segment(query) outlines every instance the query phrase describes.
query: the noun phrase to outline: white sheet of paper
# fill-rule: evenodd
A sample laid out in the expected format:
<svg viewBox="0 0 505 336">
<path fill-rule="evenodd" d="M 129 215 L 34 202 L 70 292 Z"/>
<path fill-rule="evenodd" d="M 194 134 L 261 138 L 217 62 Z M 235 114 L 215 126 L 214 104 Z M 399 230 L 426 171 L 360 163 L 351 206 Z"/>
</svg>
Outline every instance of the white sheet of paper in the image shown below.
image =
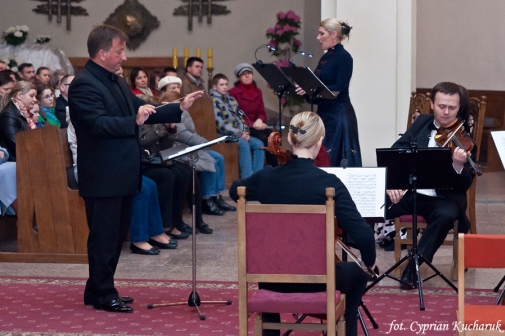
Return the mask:
<svg viewBox="0 0 505 336">
<path fill-rule="evenodd" d="M 386 167 L 343 168 L 335 167 L 321 167 L 321 169 L 329 173 L 337 176 L 347 188 L 362 217 L 369 217 L 373 218 L 378 217 L 384 218 L 385 214 L 385 210 L 384 205 L 385 201 L 386 175 Z"/>
<path fill-rule="evenodd" d="M 185 154 L 193 152 L 202 148 L 208 147 L 226 140 L 229 136 L 222 136 L 222 137 L 215 139 L 203 144 L 197 145 L 191 147 L 187 147 L 186 149 L 179 151 L 179 152 L 168 157 L 168 159 L 173 159 Z"/>
<path fill-rule="evenodd" d="M 505 131 L 492 131 L 491 133 L 494 143 L 496 147 L 501 161 L 505 169 Z"/>
</svg>

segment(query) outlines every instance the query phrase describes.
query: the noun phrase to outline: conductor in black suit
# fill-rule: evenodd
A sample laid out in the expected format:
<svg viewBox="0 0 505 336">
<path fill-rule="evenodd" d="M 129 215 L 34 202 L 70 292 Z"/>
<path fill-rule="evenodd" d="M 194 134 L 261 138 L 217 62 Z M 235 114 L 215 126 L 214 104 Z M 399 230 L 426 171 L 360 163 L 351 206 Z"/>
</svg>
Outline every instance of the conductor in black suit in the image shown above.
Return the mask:
<svg viewBox="0 0 505 336">
<path fill-rule="evenodd" d="M 133 196 L 140 187 L 141 175 L 140 147 L 138 141 L 138 128 L 145 123 L 175 123 L 180 122 L 182 110 L 188 109 L 195 99 L 202 96 L 203 92 L 196 92 L 188 97 L 180 104 L 171 104 L 157 110 L 132 94 L 126 82 L 115 74 L 126 59 L 125 52 L 127 37 L 121 30 L 107 25 L 101 25 L 93 29 L 89 35 L 87 45 L 90 58 L 82 71 L 72 82 L 69 89 L 69 103 L 70 117 L 75 129 L 78 142 L 79 191 L 85 202 L 87 219 L 90 231 L 87 244 L 89 267 L 89 275 L 84 294 L 84 304 L 91 304 L 98 309 L 117 312 L 130 312 L 134 310 L 125 304 L 134 300 L 128 297 L 120 298 L 114 286 L 114 275 L 122 246 L 122 235 L 129 224 Z"/>
<path fill-rule="evenodd" d="M 453 228 L 454 222 L 458 219 L 459 232 L 468 233 L 470 223 L 465 213 L 467 206 L 467 199 L 466 192 L 473 182 L 474 174 L 467 160 L 471 154 L 457 147 L 452 154 L 453 165 L 450 172 L 453 176 L 455 183 L 455 188 L 448 190 L 429 189 L 423 190 L 418 188 L 417 203 L 417 213 L 426 219 L 427 226 L 418 244 L 418 251 L 427 261 L 432 262 L 435 253 L 442 244 L 449 231 Z M 416 142 L 418 148 L 437 147 L 434 137 L 440 127 L 448 128 L 459 121 L 464 121 L 468 119 L 468 97 L 466 89 L 457 84 L 449 82 L 441 82 L 433 88 L 431 98 L 432 115 L 419 115 L 411 126 L 401 138 L 394 143 L 393 148 L 410 148 L 411 142 Z M 413 195 L 411 190 L 404 194 L 402 190 L 386 190 L 389 197 L 386 218 L 393 218 L 412 213 L 413 209 Z M 402 273 L 401 279 L 406 282 L 412 284 L 414 275 L 412 259 Z M 414 288 L 401 283 L 401 288 L 408 289 Z"/>
</svg>

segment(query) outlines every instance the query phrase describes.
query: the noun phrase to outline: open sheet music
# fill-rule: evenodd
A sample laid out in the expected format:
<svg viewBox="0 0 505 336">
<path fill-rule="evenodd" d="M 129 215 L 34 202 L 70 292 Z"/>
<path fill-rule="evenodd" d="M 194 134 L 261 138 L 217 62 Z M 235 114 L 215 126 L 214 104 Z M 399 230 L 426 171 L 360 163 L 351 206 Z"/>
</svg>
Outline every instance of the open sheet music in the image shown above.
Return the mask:
<svg viewBox="0 0 505 336">
<path fill-rule="evenodd" d="M 338 177 L 348 189 L 352 198 L 356 205 L 358 210 L 362 217 L 367 218 L 371 218 L 384 219 L 385 215 L 385 210 L 384 206 L 385 201 L 386 181 L 386 167 L 376 167 L 343 168 L 335 167 L 321 167 L 321 169 Z"/>
<path fill-rule="evenodd" d="M 505 131 L 492 131 L 491 134 L 496 148 L 503 166 L 504 166 L 505 169 Z"/>
</svg>

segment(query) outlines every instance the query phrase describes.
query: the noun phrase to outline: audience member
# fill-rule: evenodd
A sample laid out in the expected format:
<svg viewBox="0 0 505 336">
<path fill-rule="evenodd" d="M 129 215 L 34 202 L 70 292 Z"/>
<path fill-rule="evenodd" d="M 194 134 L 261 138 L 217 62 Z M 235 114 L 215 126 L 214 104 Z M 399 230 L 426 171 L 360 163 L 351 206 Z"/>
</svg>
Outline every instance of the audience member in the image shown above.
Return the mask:
<svg viewBox="0 0 505 336">
<path fill-rule="evenodd" d="M 182 77 L 182 86 L 180 92 L 183 97 L 193 92 L 201 90 L 205 92 L 205 88 L 203 84 L 202 76 L 203 70 L 203 59 L 196 57 L 190 57 L 187 61 L 185 70 L 186 70 L 185 74 Z"/>
<path fill-rule="evenodd" d="M 7 65 L 5 61 L 1 60 L 0 61 L 0 71 L 6 70 L 7 69 Z"/>
<path fill-rule="evenodd" d="M 131 91 L 136 95 L 141 94 L 149 96 L 153 96 L 153 92 L 151 90 L 148 85 L 148 78 L 146 73 L 144 69 L 140 67 L 134 67 L 131 71 L 130 75 Z"/>
<path fill-rule="evenodd" d="M 160 71 L 158 71 L 156 70 L 151 73 L 149 77 L 149 87 L 153 93 L 153 95 L 159 97 L 160 95 L 160 93 L 158 89 L 158 84 L 163 75 L 164 74 Z"/>
<path fill-rule="evenodd" d="M 178 75 L 177 70 L 173 67 L 166 67 L 163 71 L 164 75 L 167 76 L 172 76 L 177 77 Z"/>
<path fill-rule="evenodd" d="M 68 89 L 70 84 L 75 77 L 72 75 L 68 75 L 61 78 L 59 87 L 60 95 L 56 100 L 55 114 L 60 123 L 62 128 L 68 127 L 66 119 L 66 108 L 68 105 Z"/>
<path fill-rule="evenodd" d="M 120 66 L 118 71 L 116 71 L 116 73 L 119 77 L 124 78 L 124 71 L 122 67 L 123 66 Z"/>
<path fill-rule="evenodd" d="M 44 122 L 40 122 L 39 120 L 41 119 L 40 107 L 36 102 L 30 110 L 30 116 L 32 121 L 36 124 L 37 128 L 40 128 L 44 126 Z"/>
<path fill-rule="evenodd" d="M 266 114 L 261 90 L 257 86 L 253 78 L 253 67 L 247 63 L 242 63 L 237 66 L 234 73 L 239 80 L 235 82 L 234 87 L 229 90 L 229 95 L 237 100 L 240 109 L 245 113 L 247 126 L 249 127 L 250 135 L 261 140 L 264 146 L 268 146 L 268 138 L 272 130 L 267 128 L 266 119 Z M 278 162 L 275 155 L 268 153 L 266 155 L 268 165 L 277 166 Z"/>
<path fill-rule="evenodd" d="M 222 74 L 218 74 L 213 77 L 213 89 L 210 90 L 210 96 L 213 100 L 214 104 L 214 112 L 216 121 L 217 131 L 220 136 L 224 135 L 238 137 L 240 174 L 241 178 L 245 178 L 262 169 L 264 162 L 265 152 L 259 148 L 264 144 L 257 138 L 250 136 L 249 129 L 240 113 L 238 104 L 236 100 L 228 94 L 228 80 L 226 76 Z"/>
<path fill-rule="evenodd" d="M 62 127 L 58 119 L 55 115 L 55 110 L 54 105 L 55 101 L 54 97 L 54 93 L 50 85 L 42 83 L 38 83 L 36 86 L 37 90 L 37 101 L 39 105 L 40 109 L 40 116 L 38 121 L 46 125 L 54 125 L 60 127 Z"/>
<path fill-rule="evenodd" d="M 1 70 L 0 75 L 0 99 L 6 94 L 10 92 L 16 81 L 6 72 Z"/>
<path fill-rule="evenodd" d="M 31 118 L 29 112 L 37 101 L 36 98 L 37 92 L 34 84 L 26 81 L 20 81 L 15 84 L 10 93 L 5 94 L 0 102 L 0 146 L 4 147 L 10 153 L 9 161 L 16 161 L 16 136 L 18 132 L 30 129 L 35 129 L 37 127 Z"/>
<path fill-rule="evenodd" d="M 196 170 L 200 172 L 200 178 L 202 189 L 202 209 L 203 213 L 211 215 L 219 215 L 223 214 L 219 209 L 226 211 L 236 211 L 235 207 L 231 206 L 225 202 L 220 193 L 226 190 L 225 184 L 226 178 L 224 161 L 224 157 L 219 153 L 209 149 L 198 151 L 199 160 L 195 163 Z M 193 146 L 205 143 L 209 141 L 196 133 L 194 123 L 188 111 L 183 111 L 181 119 L 181 123 L 177 123 L 177 142 L 185 144 L 189 146 Z M 181 97 L 178 90 L 166 92 L 161 98 L 161 102 L 170 102 L 179 100 Z"/>
<path fill-rule="evenodd" d="M 15 74 L 12 70 L 8 69 L 5 69 L 7 70 L 0 71 L 0 74 L 3 74 L 4 73 L 10 76 L 13 80 L 14 81 L 16 82 L 17 81 L 16 74 L 16 72 Z"/>
<path fill-rule="evenodd" d="M 51 78 L 50 69 L 46 67 L 39 67 L 36 72 L 36 83 L 43 83 L 47 85 L 50 85 L 51 83 Z"/>
<path fill-rule="evenodd" d="M 18 66 L 18 74 L 21 80 L 28 81 L 34 83 L 35 83 L 35 71 L 33 65 L 29 63 L 22 63 L 22 64 Z"/>
<path fill-rule="evenodd" d="M 158 89 L 161 94 L 162 95 L 170 91 L 176 91 L 180 93 L 180 89 L 182 85 L 182 81 L 180 78 L 173 76 L 165 76 L 159 81 L 158 85 Z"/>
<path fill-rule="evenodd" d="M 59 70 L 54 71 L 51 77 L 50 85 L 54 88 L 55 93 L 55 97 L 58 98 L 60 94 L 60 90 L 59 88 L 61 83 L 61 79 L 66 76 L 69 75 L 63 70 L 59 69 Z M 60 122 L 61 124 L 61 119 Z"/>
<path fill-rule="evenodd" d="M 0 215 L 5 214 L 10 206 L 17 212 L 17 203 L 16 174 L 16 163 L 12 162 L 6 162 L 9 161 L 9 152 L 4 148 L 0 147 L 0 185 L 2 186 L 0 189 Z"/>
</svg>

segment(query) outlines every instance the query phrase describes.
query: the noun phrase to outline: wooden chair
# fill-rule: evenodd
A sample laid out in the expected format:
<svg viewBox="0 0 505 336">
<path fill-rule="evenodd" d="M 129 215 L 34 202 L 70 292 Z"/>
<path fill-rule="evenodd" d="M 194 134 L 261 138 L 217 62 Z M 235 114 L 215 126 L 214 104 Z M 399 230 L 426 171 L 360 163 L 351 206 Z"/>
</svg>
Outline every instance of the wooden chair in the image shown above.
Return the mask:
<svg viewBox="0 0 505 336">
<path fill-rule="evenodd" d="M 479 149 L 482 142 L 482 137 L 486 108 L 486 97 L 482 96 L 480 100 L 474 97 L 469 98 L 469 108 L 470 134 L 475 145 Z M 397 234 L 394 243 L 395 259 L 397 263 L 401 258 L 401 244 L 412 245 L 412 216 L 408 215 L 395 219 L 395 227 Z M 467 212 L 470 222 L 470 233 L 477 233 L 476 224 L 476 213 L 475 209 L 477 174 L 467 192 L 467 197 L 468 203 Z M 457 259 L 458 243 L 458 224 L 456 221 L 452 233 L 448 234 L 453 238 L 445 241 L 444 245 L 453 245 L 453 266 L 451 272 L 451 278 L 456 282 L 458 274 L 458 263 Z M 418 216 L 418 228 L 426 228 L 426 222 L 422 216 Z M 407 239 L 400 239 L 399 232 L 402 227 L 407 229 Z M 476 161 L 479 161 L 480 150 L 476 150 Z M 398 267 L 394 274 L 399 275 L 400 270 Z M 413 104 L 412 97 L 411 99 L 411 107 Z"/>
<path fill-rule="evenodd" d="M 309 205 L 247 204 L 245 199 L 246 187 L 238 187 L 238 212 L 239 286 L 239 335 L 244 336 L 248 335 L 248 313 L 256 312 L 255 325 L 255 335 L 261 335 L 263 329 L 327 330 L 328 335 L 335 335 L 338 328 L 338 334 L 345 335 L 345 322 L 343 318 L 345 303 L 345 295 L 335 290 L 334 202 L 334 188 L 326 188 L 327 205 Z M 248 282 L 299 283 L 326 284 L 327 292 L 313 293 L 280 293 L 264 290 L 260 290 L 248 298 Z M 290 313 L 326 315 L 328 324 L 302 323 L 262 323 L 261 312 L 278 313 Z M 310 222 L 311 235 L 303 234 Z"/>
<path fill-rule="evenodd" d="M 459 325 L 468 324 L 473 324 L 476 320 L 478 324 L 487 324 L 496 325 L 498 321 L 502 321 L 505 316 L 505 306 L 501 305 L 466 305 L 464 300 L 465 298 L 465 267 L 474 268 L 505 268 L 505 237 L 504 235 L 493 235 L 475 234 L 469 235 L 459 234 L 459 239 L 458 256 L 459 264 L 463 266 L 459 268 L 458 297 L 458 303 L 457 320 Z M 490 335 L 502 335 L 503 330 L 466 330 L 457 334 L 470 336 L 473 335 L 483 336 Z"/>
<path fill-rule="evenodd" d="M 202 136 L 208 140 L 212 140 L 218 138 L 216 127 L 213 102 L 211 98 L 203 97 L 196 100 L 192 106 L 188 111 L 194 121 L 196 133 Z M 226 183 L 227 188 L 229 188 L 233 182 L 239 178 L 238 143 L 221 143 L 211 147 L 211 149 L 216 151 L 223 155 L 225 161 Z"/>
<path fill-rule="evenodd" d="M 429 114 L 431 107 L 431 93 L 427 92 L 426 94 L 419 94 L 415 92 L 412 92 L 410 101 L 409 110 L 409 116 L 407 124 L 407 129 L 410 127 L 417 117 L 421 114 Z"/>
<path fill-rule="evenodd" d="M 66 129 L 61 130 L 54 126 L 47 126 L 42 128 L 20 132 L 16 138 L 18 206 L 18 252 L 8 253 L 0 253 L 0 261 L 20 262 L 87 263 L 87 237 L 89 232 L 87 224 L 83 198 L 79 196 L 78 191 L 68 189 L 66 168 L 72 165 L 72 160 L 66 136 Z"/>
</svg>

